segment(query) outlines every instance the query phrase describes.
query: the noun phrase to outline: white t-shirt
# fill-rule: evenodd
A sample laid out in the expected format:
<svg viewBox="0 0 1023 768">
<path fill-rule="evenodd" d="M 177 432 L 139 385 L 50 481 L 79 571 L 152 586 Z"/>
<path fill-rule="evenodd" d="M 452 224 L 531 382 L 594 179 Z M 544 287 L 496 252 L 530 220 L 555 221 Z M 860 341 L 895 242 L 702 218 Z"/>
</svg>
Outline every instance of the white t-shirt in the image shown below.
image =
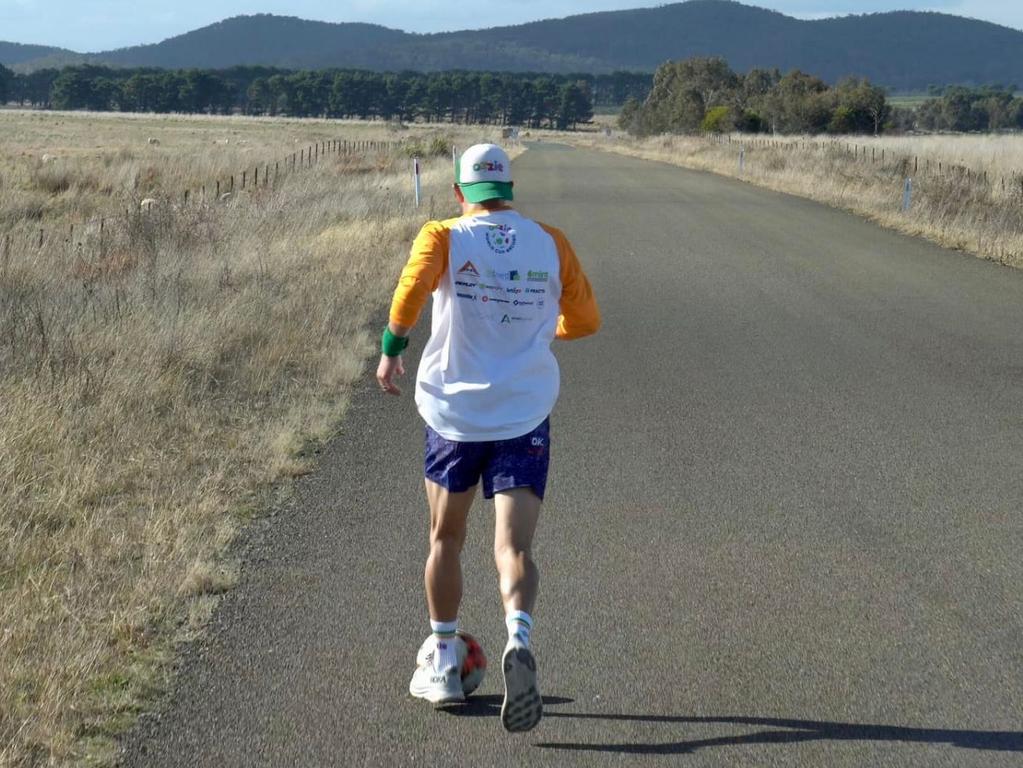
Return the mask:
<svg viewBox="0 0 1023 768">
<path fill-rule="evenodd" d="M 561 232 L 506 209 L 425 224 L 416 240 L 392 303 L 390 320 L 399 325 L 414 326 L 429 295 L 433 297 L 432 329 L 418 369 L 415 399 L 420 413 L 429 426 L 448 440 L 467 442 L 513 439 L 533 431 L 551 412 L 559 394 L 559 367 L 550 347 L 554 337 L 572 339 L 595 333 L 601 322 L 589 283 L 567 239 Z"/>
<path fill-rule="evenodd" d="M 561 292 L 559 253 L 554 239 L 538 224 L 514 211 L 500 211 L 458 220 L 450 227 L 449 266 L 433 294 L 432 332 L 422 356 L 417 377 L 416 402 L 423 419 L 444 438 L 459 441 L 482 441 L 511 439 L 531 432 L 550 414 L 558 396 L 560 378 L 558 364 L 550 348 L 556 332 Z"/>
</svg>

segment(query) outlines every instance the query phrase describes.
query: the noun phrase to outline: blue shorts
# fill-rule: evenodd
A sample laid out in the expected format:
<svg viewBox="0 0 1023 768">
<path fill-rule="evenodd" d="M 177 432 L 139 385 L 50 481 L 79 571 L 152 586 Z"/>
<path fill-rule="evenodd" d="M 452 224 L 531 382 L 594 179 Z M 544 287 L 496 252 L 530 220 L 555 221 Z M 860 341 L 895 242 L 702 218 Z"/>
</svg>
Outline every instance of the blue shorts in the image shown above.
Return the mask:
<svg viewBox="0 0 1023 768">
<path fill-rule="evenodd" d="M 549 466 L 550 428 L 548 418 L 533 431 L 523 436 L 507 440 L 474 442 L 460 442 L 448 440 L 426 426 L 425 477 L 452 492 L 464 492 L 474 487 L 482 476 L 484 497 L 490 499 L 497 493 L 520 487 L 529 487 L 542 500 L 544 496 Z"/>
</svg>

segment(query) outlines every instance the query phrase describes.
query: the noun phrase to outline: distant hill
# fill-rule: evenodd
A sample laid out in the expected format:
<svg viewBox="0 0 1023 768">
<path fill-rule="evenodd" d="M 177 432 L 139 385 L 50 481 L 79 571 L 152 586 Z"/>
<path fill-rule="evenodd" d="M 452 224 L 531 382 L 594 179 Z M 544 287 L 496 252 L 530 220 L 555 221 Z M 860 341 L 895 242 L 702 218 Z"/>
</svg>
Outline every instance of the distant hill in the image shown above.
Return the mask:
<svg viewBox="0 0 1023 768">
<path fill-rule="evenodd" d="M 663 60 L 718 54 L 739 72 L 755 67 L 805 70 L 832 82 L 853 74 L 899 90 L 921 90 L 931 85 L 1023 84 L 1023 32 L 985 22 L 931 12 L 894 12 L 808 21 L 727 0 L 694 0 L 655 8 L 595 13 L 491 29 L 420 35 L 368 24 L 335 24 L 269 15 L 237 17 L 154 44 L 89 55 L 87 61 L 123 66 L 225 68 L 239 64 L 257 64 L 299 69 L 328 67 L 428 71 L 450 69 L 603 73 L 623 69 L 653 71 Z M 45 59 L 26 59 L 24 47 L 0 43 L 0 62 L 24 69 L 74 54 L 46 48 Z"/>
<path fill-rule="evenodd" d="M 80 55 L 66 49 L 37 45 L 26 45 L 0 41 L 0 64 L 12 67 L 50 58 L 71 57 L 80 57 Z"/>
<path fill-rule="evenodd" d="M 356 23 L 336 24 L 269 15 L 235 17 L 155 44 L 128 48 L 97 54 L 95 58 L 105 63 L 122 66 L 141 66 L 179 69 L 186 68 L 218 69 L 238 65 L 270 65 L 287 68 L 311 68 L 330 66 L 348 66 L 348 62 L 361 57 L 361 52 L 402 43 L 411 36 L 404 32 L 376 25 Z"/>
</svg>

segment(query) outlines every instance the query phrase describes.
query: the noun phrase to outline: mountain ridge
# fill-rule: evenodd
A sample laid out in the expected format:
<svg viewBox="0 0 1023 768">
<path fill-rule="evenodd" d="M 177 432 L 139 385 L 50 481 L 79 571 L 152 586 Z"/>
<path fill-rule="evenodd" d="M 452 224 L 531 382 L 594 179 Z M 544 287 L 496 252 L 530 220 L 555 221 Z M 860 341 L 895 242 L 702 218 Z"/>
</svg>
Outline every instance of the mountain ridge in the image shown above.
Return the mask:
<svg viewBox="0 0 1023 768">
<path fill-rule="evenodd" d="M 428 34 L 409 33 L 374 24 L 310 21 L 291 16 L 260 14 L 233 17 L 156 43 L 82 55 L 62 49 L 0 43 L 0 62 L 24 71 L 65 60 L 126 67 L 195 68 L 222 69 L 237 65 L 261 65 L 296 69 L 339 68 L 434 71 L 445 69 L 606 73 L 615 70 L 653 71 L 662 61 L 699 55 L 724 57 L 737 72 L 755 68 L 803 69 L 832 83 L 846 76 L 862 76 L 892 88 L 921 90 L 931 85 L 1023 84 L 1023 32 L 988 22 L 933 12 L 902 11 L 802 20 L 774 11 L 727 0 L 693 0 L 651 8 L 587 13 L 514 25 Z M 42 48 L 42 58 L 26 58 L 31 48 Z"/>
</svg>

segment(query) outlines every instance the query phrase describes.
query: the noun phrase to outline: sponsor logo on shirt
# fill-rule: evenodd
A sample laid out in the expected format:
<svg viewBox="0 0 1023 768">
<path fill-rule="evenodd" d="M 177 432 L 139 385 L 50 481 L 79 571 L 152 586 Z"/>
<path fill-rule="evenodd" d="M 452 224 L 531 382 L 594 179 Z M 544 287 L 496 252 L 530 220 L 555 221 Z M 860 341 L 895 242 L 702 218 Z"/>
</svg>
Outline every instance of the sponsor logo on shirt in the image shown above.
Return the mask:
<svg viewBox="0 0 1023 768">
<path fill-rule="evenodd" d="M 515 299 L 513 303 L 516 306 L 533 306 L 534 302 Z"/>
<path fill-rule="evenodd" d="M 493 297 L 486 295 L 482 295 L 482 301 L 486 303 L 487 302 L 503 303 L 506 304 L 511 303 L 509 300 Z"/>
<path fill-rule="evenodd" d="M 493 270 L 489 270 L 486 276 L 502 280 L 517 281 L 521 280 L 521 274 L 516 270 L 514 270 L 503 272 Z"/>
<path fill-rule="evenodd" d="M 502 317 L 501 324 L 510 324 L 511 320 L 510 316 L 506 314 Z"/>
<path fill-rule="evenodd" d="M 505 291 L 510 294 L 520 294 L 524 291 L 523 290 L 522 288 L 509 288 Z"/>
<path fill-rule="evenodd" d="M 541 300 L 537 302 L 537 304 L 538 308 L 542 308 L 545 306 L 545 302 L 542 300 Z"/>
<path fill-rule="evenodd" d="M 457 286 L 461 286 L 469 288 L 473 288 L 477 287 L 477 283 L 472 283 L 460 280 L 456 280 L 455 283 Z"/>
<path fill-rule="evenodd" d="M 474 276 L 479 277 L 479 273 L 477 269 L 474 264 L 469 260 L 458 270 L 458 274 L 470 274 Z"/>
<path fill-rule="evenodd" d="M 502 286 L 483 283 L 479 283 L 479 288 L 487 290 L 503 290 Z"/>
<path fill-rule="evenodd" d="M 508 253 L 515 247 L 517 237 L 515 231 L 505 224 L 491 225 L 486 232 L 485 237 L 488 247 L 494 252 L 500 255 Z"/>
<path fill-rule="evenodd" d="M 472 294 L 461 292 L 456 292 L 457 297 L 470 300 L 475 301 L 476 296 Z"/>
<path fill-rule="evenodd" d="M 534 288 L 530 287 L 525 289 L 525 292 L 529 294 L 545 294 L 547 289 Z"/>
<path fill-rule="evenodd" d="M 537 271 L 529 270 L 527 273 L 527 280 L 530 282 L 547 282 L 549 278 L 549 273 L 545 271 Z"/>
</svg>

